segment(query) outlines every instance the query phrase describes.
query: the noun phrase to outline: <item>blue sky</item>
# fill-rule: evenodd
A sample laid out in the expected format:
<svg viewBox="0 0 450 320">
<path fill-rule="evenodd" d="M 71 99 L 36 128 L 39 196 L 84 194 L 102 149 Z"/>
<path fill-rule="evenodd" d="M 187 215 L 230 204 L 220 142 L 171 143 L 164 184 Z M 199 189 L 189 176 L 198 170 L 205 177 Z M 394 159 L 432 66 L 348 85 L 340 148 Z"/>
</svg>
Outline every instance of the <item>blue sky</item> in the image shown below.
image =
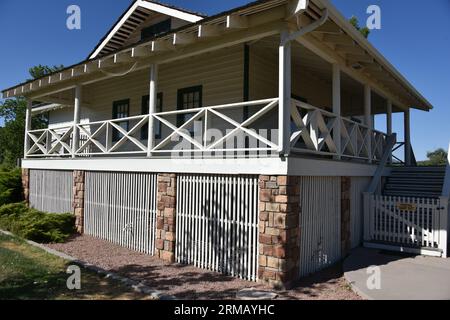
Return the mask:
<svg viewBox="0 0 450 320">
<path fill-rule="evenodd" d="M 423 1 L 417 0 L 331 0 L 347 18 L 355 14 L 363 25 L 368 17 L 366 10 L 370 4 L 380 5 L 382 16 L 382 29 L 373 31 L 369 38 L 372 43 L 436 108 L 431 112 L 413 111 L 411 127 L 413 148 L 418 159 L 424 159 L 427 151 L 440 147 L 447 149 L 450 138 L 450 0 L 438 0 L 428 1 L 425 11 Z M 39 64 L 55 65 L 60 64 L 69 65 L 84 60 L 100 39 L 128 6 L 132 0 L 21 0 L 0 0 L 0 37 L 1 41 L 0 60 L 0 89 L 8 88 L 29 78 L 28 67 Z M 250 2 L 243 0 L 209 1 L 205 0 L 164 0 L 167 3 L 208 14 L 214 14 Z M 66 27 L 66 8 L 72 4 L 80 5 L 82 17 L 82 29 L 70 31 Z M 399 131 L 399 140 L 403 139 L 402 115 L 394 115 L 394 131 Z M 384 130 L 384 119 L 377 116 L 376 127 Z M 0 118 L 0 126 L 4 122 Z"/>
</svg>

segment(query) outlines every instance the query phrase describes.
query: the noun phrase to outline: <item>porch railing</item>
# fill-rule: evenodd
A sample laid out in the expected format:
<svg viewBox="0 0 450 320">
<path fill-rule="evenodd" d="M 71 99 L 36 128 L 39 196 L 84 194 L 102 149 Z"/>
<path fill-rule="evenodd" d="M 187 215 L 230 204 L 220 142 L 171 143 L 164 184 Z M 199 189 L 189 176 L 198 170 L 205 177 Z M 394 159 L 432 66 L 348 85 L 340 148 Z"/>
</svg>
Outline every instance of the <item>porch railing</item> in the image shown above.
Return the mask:
<svg viewBox="0 0 450 320">
<path fill-rule="evenodd" d="M 56 128 L 33 130 L 26 133 L 30 146 L 26 153 L 26 158 L 79 157 L 107 156 L 116 155 L 160 156 L 183 152 L 203 156 L 214 153 L 237 156 L 237 154 L 265 156 L 271 153 L 277 154 L 279 150 L 278 114 L 279 98 L 269 99 L 157 113 L 103 121 L 97 121 Z M 290 136 L 291 150 L 296 153 L 303 153 L 326 156 L 338 156 L 345 159 L 359 159 L 365 161 L 375 162 L 380 160 L 387 146 L 387 135 L 377 130 L 371 130 L 366 125 L 299 101 L 292 99 Z M 152 145 L 148 143 L 148 126 L 151 118 L 154 128 L 158 127 L 165 133 Z M 80 136 L 78 144 L 74 149 L 73 138 L 75 131 Z M 337 149 L 337 139 L 340 139 L 341 150 Z M 335 134 L 340 123 L 340 135 Z"/>
<path fill-rule="evenodd" d="M 291 138 L 291 149 L 296 152 L 338 156 L 344 158 L 350 158 L 374 161 L 379 161 L 383 155 L 387 145 L 387 134 L 370 128 L 363 124 L 344 117 L 339 117 L 333 113 L 313 106 L 297 100 L 292 100 L 291 115 L 294 128 Z M 340 123 L 340 137 L 335 134 L 336 128 Z M 340 139 L 340 151 L 337 147 L 337 139 Z"/>
</svg>

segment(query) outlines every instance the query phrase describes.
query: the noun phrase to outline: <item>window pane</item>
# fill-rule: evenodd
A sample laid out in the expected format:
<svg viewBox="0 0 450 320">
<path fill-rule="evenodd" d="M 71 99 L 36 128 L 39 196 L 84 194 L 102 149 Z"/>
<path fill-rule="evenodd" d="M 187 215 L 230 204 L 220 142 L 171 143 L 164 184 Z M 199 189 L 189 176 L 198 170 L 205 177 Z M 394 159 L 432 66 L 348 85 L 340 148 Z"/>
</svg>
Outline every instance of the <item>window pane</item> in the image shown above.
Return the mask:
<svg viewBox="0 0 450 320">
<path fill-rule="evenodd" d="M 167 20 L 157 23 L 141 30 L 141 40 L 151 38 L 171 30 L 171 19 L 167 19 Z"/>
<path fill-rule="evenodd" d="M 201 96 L 202 86 L 197 86 L 195 87 L 186 88 L 178 90 L 178 101 L 177 105 L 179 110 L 199 108 L 202 105 L 201 100 Z M 191 118 L 192 118 L 193 114 L 180 114 L 177 119 L 177 125 L 180 126 Z"/>
<path fill-rule="evenodd" d="M 129 100 L 125 100 L 121 101 L 117 101 L 113 103 L 113 119 L 116 119 L 125 118 L 129 116 Z M 124 136 L 117 130 L 113 130 L 113 134 L 112 138 L 113 142 L 116 142 L 122 138 Z M 128 130 L 129 122 L 127 121 L 123 121 L 121 122 L 117 122 L 117 124 L 126 130 Z"/>
</svg>

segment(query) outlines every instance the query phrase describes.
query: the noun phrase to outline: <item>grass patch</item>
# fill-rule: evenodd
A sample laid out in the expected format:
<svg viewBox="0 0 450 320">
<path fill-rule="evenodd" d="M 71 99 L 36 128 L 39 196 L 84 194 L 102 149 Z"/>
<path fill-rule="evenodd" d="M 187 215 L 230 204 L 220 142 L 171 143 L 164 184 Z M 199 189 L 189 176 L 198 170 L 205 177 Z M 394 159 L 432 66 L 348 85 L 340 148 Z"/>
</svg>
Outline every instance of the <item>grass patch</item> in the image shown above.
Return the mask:
<svg viewBox="0 0 450 320">
<path fill-rule="evenodd" d="M 104 277 L 86 269 L 81 268 L 81 290 L 69 290 L 66 285 L 67 278 L 71 275 L 66 273 L 67 267 L 73 263 L 52 255 L 39 248 L 30 245 L 18 237 L 6 235 L 0 233 L 0 299 L 17 299 L 26 300 L 43 299 L 47 300 L 51 299 L 62 300 L 71 299 L 96 300 L 100 299 L 105 300 L 117 299 L 121 300 L 138 299 L 147 299 L 148 297 L 142 294 L 138 293 L 116 281 L 109 279 L 105 279 Z"/>
<path fill-rule="evenodd" d="M 29 208 L 23 203 L 15 203 L 13 204 L 4 205 L 0 207 L 0 227 L 24 238 L 43 243 L 58 243 L 63 242 L 71 235 L 75 232 L 75 219 L 74 215 L 69 213 L 65 214 L 45 213 Z"/>
</svg>

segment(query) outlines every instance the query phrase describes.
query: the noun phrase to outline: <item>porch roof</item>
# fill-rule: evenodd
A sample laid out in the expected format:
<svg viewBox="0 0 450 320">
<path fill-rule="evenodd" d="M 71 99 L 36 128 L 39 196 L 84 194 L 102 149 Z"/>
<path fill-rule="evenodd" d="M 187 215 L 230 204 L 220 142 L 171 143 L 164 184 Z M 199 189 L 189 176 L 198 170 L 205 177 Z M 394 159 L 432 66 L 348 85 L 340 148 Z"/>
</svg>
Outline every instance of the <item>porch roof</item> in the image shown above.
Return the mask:
<svg viewBox="0 0 450 320">
<path fill-rule="evenodd" d="M 278 33 L 288 25 L 291 29 L 296 27 L 291 8 L 295 8 L 299 1 L 281 0 L 260 0 L 198 21 L 145 41 L 121 48 L 106 56 L 85 60 L 79 63 L 37 79 L 25 82 L 2 91 L 3 99 L 22 95 L 32 99 L 73 88 L 77 84 L 90 83 L 104 79 L 106 70 L 117 71 L 124 67 L 129 68 L 132 64 L 135 70 L 144 68 L 154 62 L 162 63 L 219 48 L 249 41 Z M 302 44 L 312 45 L 327 56 L 330 62 L 339 63 L 345 71 L 358 76 L 370 83 L 375 91 L 379 91 L 397 105 L 405 109 L 410 107 L 428 111 L 434 107 L 368 42 L 338 11 L 328 0 L 310 0 L 307 9 L 302 16 L 307 21 L 313 21 L 320 18 L 322 10 L 328 9 L 329 19 L 324 25 L 311 34 L 305 36 Z M 184 50 L 178 51 L 181 46 Z"/>
</svg>

